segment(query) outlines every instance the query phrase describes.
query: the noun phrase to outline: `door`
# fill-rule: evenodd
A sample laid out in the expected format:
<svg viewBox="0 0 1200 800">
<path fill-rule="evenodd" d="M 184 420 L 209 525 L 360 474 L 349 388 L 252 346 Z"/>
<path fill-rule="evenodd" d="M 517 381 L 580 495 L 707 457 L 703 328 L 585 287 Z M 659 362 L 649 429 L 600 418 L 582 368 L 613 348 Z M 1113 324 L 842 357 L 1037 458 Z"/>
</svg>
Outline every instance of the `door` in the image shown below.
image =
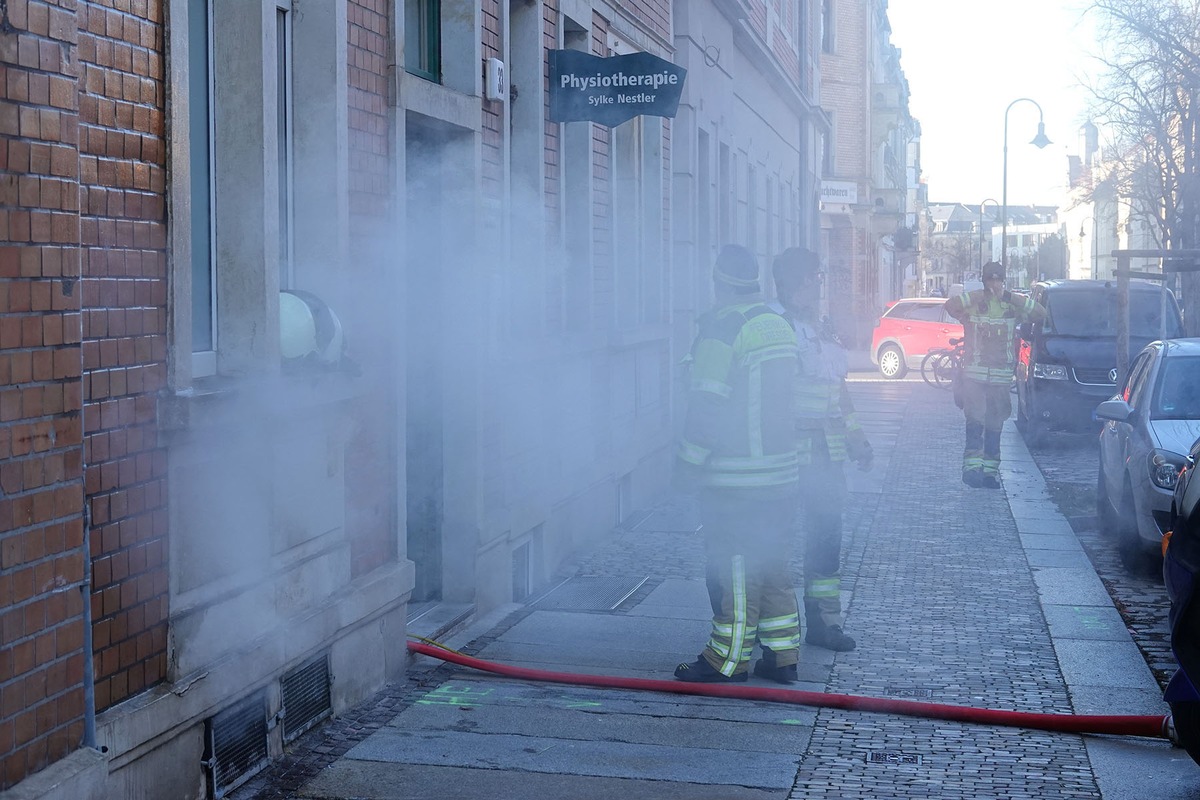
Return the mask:
<svg viewBox="0 0 1200 800">
<path fill-rule="evenodd" d="M 1128 402 L 1134 410 L 1127 422 L 1109 420 L 1104 423 L 1101 432 L 1100 451 L 1102 478 L 1105 482 L 1105 490 L 1114 508 L 1118 508 L 1124 491 L 1124 469 L 1130 446 L 1130 438 L 1133 431 L 1132 423 L 1139 412 L 1138 404 L 1144 404 L 1146 396 L 1145 387 L 1150 370 L 1153 352 L 1143 352 L 1135 361 L 1124 384 L 1120 388 L 1119 396 Z"/>
</svg>

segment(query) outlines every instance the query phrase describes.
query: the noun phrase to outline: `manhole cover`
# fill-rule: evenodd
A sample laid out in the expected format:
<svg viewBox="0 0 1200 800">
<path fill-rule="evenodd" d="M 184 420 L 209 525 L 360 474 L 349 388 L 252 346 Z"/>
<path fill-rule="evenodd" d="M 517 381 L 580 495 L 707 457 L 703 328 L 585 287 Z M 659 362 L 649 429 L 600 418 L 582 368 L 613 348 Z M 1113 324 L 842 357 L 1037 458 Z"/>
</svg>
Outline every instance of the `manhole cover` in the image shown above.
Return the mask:
<svg viewBox="0 0 1200 800">
<path fill-rule="evenodd" d="M 614 577 L 580 577 L 569 579 L 550 590 L 530 605 L 540 609 L 606 611 L 615 609 L 628 598 L 648 580 L 648 576 L 634 578 Z"/>
<path fill-rule="evenodd" d="M 934 689 L 927 687 L 911 687 L 889 686 L 884 689 L 885 695 L 893 697 L 904 698 L 931 698 L 934 693 Z"/>
<path fill-rule="evenodd" d="M 918 765 L 922 762 L 920 755 L 903 753 L 894 751 L 872 751 L 867 754 L 867 763 L 899 764 L 906 765 Z"/>
</svg>

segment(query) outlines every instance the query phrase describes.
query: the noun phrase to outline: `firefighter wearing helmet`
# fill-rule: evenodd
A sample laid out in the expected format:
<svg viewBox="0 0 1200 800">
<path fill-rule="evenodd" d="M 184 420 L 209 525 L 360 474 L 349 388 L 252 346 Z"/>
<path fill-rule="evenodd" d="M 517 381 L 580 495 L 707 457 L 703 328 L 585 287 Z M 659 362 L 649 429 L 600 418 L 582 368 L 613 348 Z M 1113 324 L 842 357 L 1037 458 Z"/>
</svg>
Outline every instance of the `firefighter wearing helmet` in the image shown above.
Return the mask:
<svg viewBox="0 0 1200 800">
<path fill-rule="evenodd" d="M 944 307 L 948 314 L 963 323 L 965 337 L 963 366 L 958 389 L 965 417 L 965 440 L 962 471 L 962 481 L 970 487 L 1000 488 L 999 472 L 1001 427 L 1011 412 L 1010 388 L 1015 366 L 1015 327 L 1025 321 L 1042 321 L 1046 316 L 1046 309 L 1028 296 L 1005 290 L 1005 268 L 995 261 L 984 264 L 982 271 L 983 288 L 949 298 Z"/>
<path fill-rule="evenodd" d="M 844 632 L 840 593 L 840 572 L 843 514 L 847 493 L 844 463 L 854 461 L 864 472 L 872 466 L 873 450 L 858 422 L 846 384 L 849 355 L 835 334 L 819 320 L 821 277 L 818 254 L 806 249 L 793 247 L 777 255 L 772 268 L 778 300 L 772 305 L 793 325 L 798 345 L 798 368 L 793 390 L 793 409 L 798 437 L 800 498 L 804 517 L 804 600 L 807 643 L 836 651 L 849 651 L 855 647 L 855 640 Z"/>
</svg>

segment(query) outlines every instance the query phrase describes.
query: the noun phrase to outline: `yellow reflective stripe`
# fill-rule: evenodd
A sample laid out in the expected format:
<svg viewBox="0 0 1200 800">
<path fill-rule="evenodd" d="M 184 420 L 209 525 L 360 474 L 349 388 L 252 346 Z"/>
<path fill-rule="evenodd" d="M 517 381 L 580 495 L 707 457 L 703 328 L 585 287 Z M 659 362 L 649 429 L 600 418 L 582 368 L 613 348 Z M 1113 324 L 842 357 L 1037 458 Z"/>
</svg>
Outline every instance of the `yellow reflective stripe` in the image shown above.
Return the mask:
<svg viewBox="0 0 1200 800">
<path fill-rule="evenodd" d="M 710 393 L 726 399 L 730 397 L 732 393 L 732 387 L 725 383 L 712 379 L 696 379 L 692 381 L 691 388 L 692 391 Z"/>
<path fill-rule="evenodd" d="M 745 354 L 743 359 L 743 363 L 748 366 L 760 365 L 764 362 L 780 358 L 795 358 L 795 347 L 786 345 L 776 345 L 760 347 Z"/>
<path fill-rule="evenodd" d="M 963 464 L 964 470 L 981 469 L 983 465 L 983 458 L 976 456 L 964 457 Z"/>
<path fill-rule="evenodd" d="M 678 445 L 677 452 L 678 457 L 685 462 L 698 466 L 703 466 L 712 451 L 686 440 L 681 440 Z"/>
<path fill-rule="evenodd" d="M 744 557 L 739 555 L 732 558 L 732 590 L 733 610 L 732 619 L 733 631 L 730 637 L 730 646 L 719 671 L 727 677 L 732 675 L 740 662 L 740 655 L 745 647 L 747 622 L 747 605 Z M 733 658 L 733 653 L 739 653 L 739 658 Z"/>
<path fill-rule="evenodd" d="M 708 475 L 704 477 L 704 485 L 719 488 L 746 488 L 780 486 L 789 485 L 799 480 L 799 470 L 798 465 L 786 470 L 780 470 L 770 473 Z"/>
<path fill-rule="evenodd" d="M 714 469 L 747 471 L 752 470 L 770 470 L 789 467 L 795 464 L 796 458 L 796 452 L 791 451 L 780 454 L 749 456 L 713 456 L 709 463 Z"/>
<path fill-rule="evenodd" d="M 813 580 L 806 589 L 805 596 L 814 598 L 839 597 L 840 581 L 838 578 L 823 578 Z"/>
<path fill-rule="evenodd" d="M 799 638 L 799 633 L 790 636 L 774 637 L 759 637 L 759 644 L 769 649 L 776 651 L 780 651 L 798 648 L 800 643 Z"/>
<path fill-rule="evenodd" d="M 762 428 L 762 389 L 761 382 L 762 378 L 760 365 L 756 363 L 749 366 L 748 375 L 747 413 L 749 438 L 748 446 L 751 456 L 761 457 L 763 453 Z"/>
<path fill-rule="evenodd" d="M 760 618 L 758 626 L 759 631 L 768 630 L 776 630 L 799 625 L 799 619 L 798 615 L 786 615 L 786 616 L 770 618 Z"/>
</svg>

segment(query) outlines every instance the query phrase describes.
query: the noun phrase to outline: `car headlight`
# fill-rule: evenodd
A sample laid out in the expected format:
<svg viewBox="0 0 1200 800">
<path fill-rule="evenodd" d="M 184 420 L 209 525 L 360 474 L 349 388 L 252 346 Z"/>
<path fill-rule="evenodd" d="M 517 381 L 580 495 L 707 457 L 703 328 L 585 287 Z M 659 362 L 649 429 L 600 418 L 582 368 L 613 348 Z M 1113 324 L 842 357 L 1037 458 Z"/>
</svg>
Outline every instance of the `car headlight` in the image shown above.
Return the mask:
<svg viewBox="0 0 1200 800">
<path fill-rule="evenodd" d="M 1166 450 L 1156 449 L 1149 454 L 1148 463 L 1149 477 L 1156 486 L 1168 490 L 1174 490 L 1180 472 L 1186 464 L 1186 457 Z"/>
<path fill-rule="evenodd" d="M 1034 363 L 1033 376 L 1036 378 L 1041 378 L 1053 380 L 1068 380 L 1068 374 L 1067 369 L 1065 365 Z"/>
</svg>

